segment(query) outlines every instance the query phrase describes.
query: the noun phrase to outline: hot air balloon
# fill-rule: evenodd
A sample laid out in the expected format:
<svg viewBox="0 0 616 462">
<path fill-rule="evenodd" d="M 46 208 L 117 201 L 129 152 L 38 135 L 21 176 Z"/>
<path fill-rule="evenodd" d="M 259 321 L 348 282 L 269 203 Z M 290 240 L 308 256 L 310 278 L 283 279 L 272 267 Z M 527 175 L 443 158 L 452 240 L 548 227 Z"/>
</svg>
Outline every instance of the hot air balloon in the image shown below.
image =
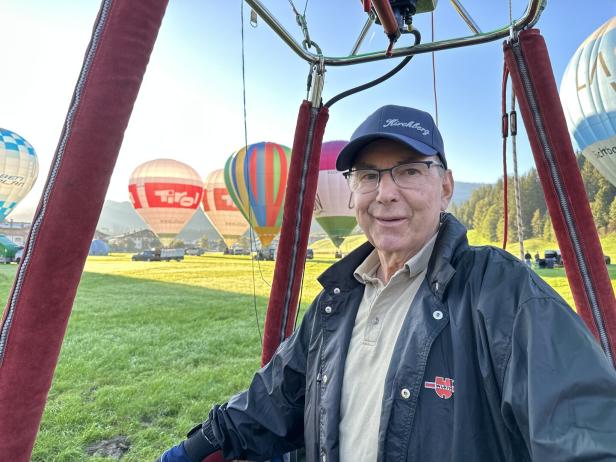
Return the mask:
<svg viewBox="0 0 616 462">
<path fill-rule="evenodd" d="M 227 161 L 225 167 L 225 183 L 234 202 L 255 231 L 264 247 L 268 247 L 280 230 L 284 206 L 284 199 L 291 153 L 290 148 L 271 142 L 260 142 L 243 148 L 232 155 Z"/>
<path fill-rule="evenodd" d="M 351 193 L 347 183 L 341 172 L 337 171 L 335 166 L 338 155 L 347 143 L 346 141 L 330 141 L 322 144 L 320 159 L 319 174 L 315 202 L 314 217 L 327 234 L 336 247 L 339 248 L 346 237 L 350 234 L 357 224 L 354 211 L 349 206 Z"/>
<path fill-rule="evenodd" d="M 233 244 L 239 240 L 249 227 L 248 223 L 234 203 L 225 184 L 224 177 L 224 170 L 220 169 L 212 172 L 207 176 L 204 186 L 204 191 L 202 203 L 204 211 L 213 226 L 223 239 L 227 247 L 231 248 Z"/>
<path fill-rule="evenodd" d="M 0 128 L 0 221 L 3 221 L 6 217 L 27 194 L 33 186 L 37 178 L 38 172 L 38 161 L 34 148 L 23 138 L 19 135 L 11 131 Z"/>
<path fill-rule="evenodd" d="M 577 50 L 566 68 L 560 87 L 560 95 L 567 120 L 569 131 L 582 152 L 606 179 L 616 186 L 616 21 L 616 16 L 605 23 L 588 37 Z"/>
<path fill-rule="evenodd" d="M 202 180 L 196 171 L 186 164 L 170 159 L 156 159 L 140 165 L 133 171 L 129 183 L 129 195 L 135 209 L 161 241 L 164 246 L 168 246 L 193 215 L 200 204 L 203 192 Z"/>
</svg>

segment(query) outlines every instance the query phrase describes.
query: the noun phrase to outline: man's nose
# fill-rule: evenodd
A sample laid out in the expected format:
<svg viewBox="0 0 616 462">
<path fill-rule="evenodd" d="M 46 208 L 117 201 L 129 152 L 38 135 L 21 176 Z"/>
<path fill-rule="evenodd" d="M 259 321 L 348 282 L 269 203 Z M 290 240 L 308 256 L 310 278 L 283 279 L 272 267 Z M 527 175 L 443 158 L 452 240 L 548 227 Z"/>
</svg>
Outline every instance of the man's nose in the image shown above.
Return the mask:
<svg viewBox="0 0 616 462">
<path fill-rule="evenodd" d="M 393 178 L 391 171 L 381 172 L 380 179 L 377 191 L 377 200 L 383 202 L 388 202 L 398 197 L 398 187 Z"/>
</svg>

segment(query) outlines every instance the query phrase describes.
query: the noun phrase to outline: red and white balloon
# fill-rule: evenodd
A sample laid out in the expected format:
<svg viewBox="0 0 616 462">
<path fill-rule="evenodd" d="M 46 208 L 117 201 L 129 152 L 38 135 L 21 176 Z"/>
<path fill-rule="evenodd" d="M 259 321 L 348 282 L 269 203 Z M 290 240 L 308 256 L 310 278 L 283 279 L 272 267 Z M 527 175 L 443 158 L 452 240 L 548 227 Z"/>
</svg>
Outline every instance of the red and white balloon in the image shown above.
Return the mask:
<svg viewBox="0 0 616 462">
<path fill-rule="evenodd" d="M 181 162 L 170 159 L 156 159 L 140 165 L 133 171 L 129 183 L 129 194 L 134 208 L 165 246 L 169 245 L 195 213 L 201 202 L 203 191 L 203 183 L 198 173 L 191 167 Z"/>
</svg>

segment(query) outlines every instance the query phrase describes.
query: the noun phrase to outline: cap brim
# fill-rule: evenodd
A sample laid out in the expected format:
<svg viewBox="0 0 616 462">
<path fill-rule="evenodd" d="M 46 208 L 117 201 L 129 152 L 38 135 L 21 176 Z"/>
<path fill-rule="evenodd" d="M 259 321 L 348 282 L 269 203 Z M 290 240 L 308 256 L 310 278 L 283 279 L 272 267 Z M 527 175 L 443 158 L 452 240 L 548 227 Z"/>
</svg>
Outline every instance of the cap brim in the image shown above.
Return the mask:
<svg viewBox="0 0 616 462">
<path fill-rule="evenodd" d="M 355 158 L 361 149 L 362 149 L 368 144 L 379 139 L 388 139 L 399 142 L 407 146 L 419 154 L 427 156 L 439 155 L 440 153 L 432 147 L 422 142 L 412 138 L 397 134 L 389 133 L 375 133 L 359 137 L 347 144 L 341 151 L 336 162 L 336 167 L 338 171 L 345 171 L 350 169 L 353 165 Z"/>
</svg>

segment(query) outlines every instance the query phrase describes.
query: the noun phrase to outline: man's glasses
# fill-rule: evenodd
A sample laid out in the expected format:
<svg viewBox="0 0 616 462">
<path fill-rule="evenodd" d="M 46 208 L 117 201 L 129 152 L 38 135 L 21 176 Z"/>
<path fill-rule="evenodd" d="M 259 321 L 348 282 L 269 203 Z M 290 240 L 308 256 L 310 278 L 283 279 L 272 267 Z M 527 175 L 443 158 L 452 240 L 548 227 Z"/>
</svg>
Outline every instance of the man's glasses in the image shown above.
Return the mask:
<svg viewBox="0 0 616 462">
<path fill-rule="evenodd" d="M 356 169 L 347 171 L 343 174 L 347 181 L 352 192 L 355 193 L 366 194 L 376 191 L 379 185 L 382 174 L 386 172 L 390 173 L 395 184 L 400 187 L 406 189 L 416 189 L 421 187 L 426 184 L 430 176 L 430 170 L 431 166 L 445 168 L 442 164 L 432 161 L 416 161 L 398 165 L 394 167 L 386 169 Z"/>
</svg>

